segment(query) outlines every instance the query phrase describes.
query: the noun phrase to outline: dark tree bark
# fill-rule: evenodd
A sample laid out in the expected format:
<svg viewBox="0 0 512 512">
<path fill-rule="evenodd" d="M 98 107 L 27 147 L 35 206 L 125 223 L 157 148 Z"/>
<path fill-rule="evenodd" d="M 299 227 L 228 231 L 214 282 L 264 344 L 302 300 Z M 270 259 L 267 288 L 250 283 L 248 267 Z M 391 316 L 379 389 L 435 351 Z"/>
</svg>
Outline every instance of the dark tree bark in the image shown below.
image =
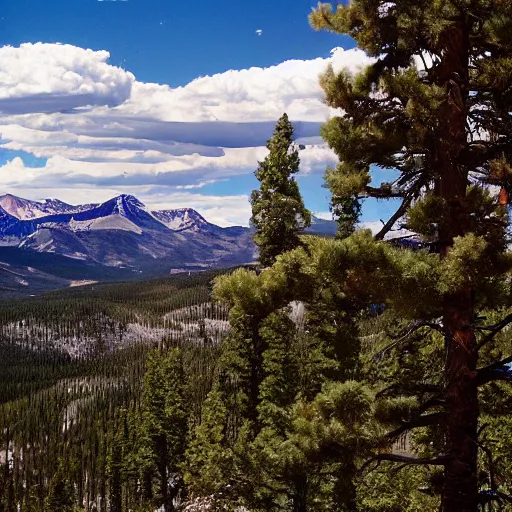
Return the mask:
<svg viewBox="0 0 512 512">
<path fill-rule="evenodd" d="M 168 487 L 168 466 L 169 462 L 168 457 L 168 446 L 164 435 L 160 435 L 154 440 L 155 448 L 158 457 L 157 462 L 159 485 L 159 492 L 163 507 L 165 512 L 172 512 L 174 509 L 172 502 L 169 498 Z"/>
<path fill-rule="evenodd" d="M 469 287 L 462 288 L 444 299 L 443 325 L 447 333 L 445 339 L 444 398 L 446 403 L 445 440 L 447 461 L 445 467 L 445 479 L 442 497 L 442 512 L 476 512 L 478 501 L 477 468 L 477 427 L 479 410 L 478 406 L 476 376 L 478 357 L 477 341 L 472 325 L 474 314 L 473 293 Z M 437 149 L 435 167 L 438 171 L 436 193 L 444 199 L 448 208 L 448 219 L 440 228 L 440 257 L 446 258 L 456 237 L 466 235 L 468 222 L 464 206 L 468 181 L 468 170 L 460 161 L 459 157 L 467 143 L 466 123 L 467 115 L 469 52 L 468 35 L 462 19 L 444 32 L 445 53 L 438 73 L 438 84 L 446 89 L 446 99 L 441 108 L 439 132 L 436 136 Z"/>
<path fill-rule="evenodd" d="M 294 485 L 293 506 L 293 512 L 307 512 L 307 503 L 308 483 L 307 476 L 304 474 L 297 476 L 294 480 Z"/>
</svg>

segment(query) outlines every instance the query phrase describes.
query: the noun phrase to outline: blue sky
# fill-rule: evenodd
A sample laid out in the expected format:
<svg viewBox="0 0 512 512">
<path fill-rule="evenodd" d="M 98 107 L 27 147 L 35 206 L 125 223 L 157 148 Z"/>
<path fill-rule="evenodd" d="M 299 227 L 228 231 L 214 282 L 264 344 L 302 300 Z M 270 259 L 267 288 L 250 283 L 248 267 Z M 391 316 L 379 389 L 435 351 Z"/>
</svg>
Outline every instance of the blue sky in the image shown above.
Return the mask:
<svg viewBox="0 0 512 512">
<path fill-rule="evenodd" d="M 163 83 L 175 86 L 184 85 L 197 77 L 219 73 L 232 69 L 244 69 L 253 66 L 266 67 L 291 59 L 311 59 L 327 55 L 334 46 L 354 47 L 352 39 L 327 33 L 315 33 L 308 25 L 307 15 L 317 3 L 306 0 L 263 0 L 242 2 L 238 0 L 175 2 L 168 0 L 45 0 L 3 0 L 1 10 L 0 45 L 10 44 L 15 46 L 25 42 L 60 42 L 98 50 L 107 49 L 111 54 L 111 64 L 124 65 L 141 81 Z M 255 33 L 259 29 L 264 31 L 260 38 Z"/>
<path fill-rule="evenodd" d="M 306 144 L 299 181 L 308 208 L 327 215 L 329 194 L 322 186 L 325 167 L 336 163 L 332 154 L 318 139 L 319 128 L 330 113 L 323 103 L 317 76 L 328 65 L 355 70 L 369 62 L 349 38 L 312 31 L 306 17 L 316 2 L 293 0 L 242 2 L 236 0 L 183 2 L 164 0 L 3 0 L 0 10 L 0 144 L 0 186 L 6 191 L 37 200 L 50 195 L 75 203 L 103 200 L 118 192 L 132 192 L 152 207 L 195 207 L 212 220 L 226 225 L 247 222 L 248 214 L 247 196 L 258 184 L 252 173 L 265 154 L 264 145 L 275 121 L 284 110 L 298 123 L 297 134 Z M 368 201 L 364 207 L 363 221 L 388 217 L 393 206 Z"/>
</svg>

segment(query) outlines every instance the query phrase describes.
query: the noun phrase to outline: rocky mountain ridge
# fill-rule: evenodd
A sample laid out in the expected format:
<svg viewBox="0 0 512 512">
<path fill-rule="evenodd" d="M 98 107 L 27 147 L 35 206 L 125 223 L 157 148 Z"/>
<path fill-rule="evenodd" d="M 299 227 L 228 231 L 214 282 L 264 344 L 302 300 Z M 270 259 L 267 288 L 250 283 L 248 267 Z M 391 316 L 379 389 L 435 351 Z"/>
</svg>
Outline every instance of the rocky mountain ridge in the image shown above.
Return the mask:
<svg viewBox="0 0 512 512">
<path fill-rule="evenodd" d="M 132 195 L 123 194 L 100 204 L 94 203 L 74 206 L 57 199 L 48 199 L 42 202 L 32 201 L 7 194 L 0 197 L 0 266 L 0 290 L 31 292 L 33 282 L 37 281 L 39 289 L 64 286 L 81 280 L 110 280 L 161 277 L 177 271 L 188 271 L 217 267 L 227 267 L 254 262 L 257 256 L 256 248 L 252 240 L 253 232 L 249 228 L 238 226 L 224 228 L 208 222 L 205 218 L 192 208 L 169 209 L 153 211 Z M 310 232 L 334 234 L 335 223 L 315 218 Z"/>
</svg>

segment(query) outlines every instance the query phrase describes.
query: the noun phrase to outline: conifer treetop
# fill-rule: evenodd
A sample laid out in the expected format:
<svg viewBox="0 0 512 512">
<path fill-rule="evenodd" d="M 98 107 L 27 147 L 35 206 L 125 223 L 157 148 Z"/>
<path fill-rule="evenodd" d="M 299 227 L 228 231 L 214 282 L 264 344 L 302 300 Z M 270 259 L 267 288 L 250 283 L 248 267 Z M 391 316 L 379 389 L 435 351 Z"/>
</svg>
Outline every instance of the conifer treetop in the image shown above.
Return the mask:
<svg viewBox="0 0 512 512">
<path fill-rule="evenodd" d="M 256 229 L 254 239 L 260 251 L 260 263 L 264 266 L 268 266 L 275 262 L 276 256 L 301 245 L 299 235 L 301 231 L 311 223 L 311 213 L 306 209 L 296 181 L 293 176 L 299 171 L 300 161 L 297 148 L 293 146 L 293 127 L 286 113 L 277 122 L 272 138 L 268 141 L 267 146 L 269 153 L 262 163 L 260 162 L 255 174 L 260 183 L 260 189 L 252 192 L 251 197 L 252 212 L 251 223 Z"/>
</svg>

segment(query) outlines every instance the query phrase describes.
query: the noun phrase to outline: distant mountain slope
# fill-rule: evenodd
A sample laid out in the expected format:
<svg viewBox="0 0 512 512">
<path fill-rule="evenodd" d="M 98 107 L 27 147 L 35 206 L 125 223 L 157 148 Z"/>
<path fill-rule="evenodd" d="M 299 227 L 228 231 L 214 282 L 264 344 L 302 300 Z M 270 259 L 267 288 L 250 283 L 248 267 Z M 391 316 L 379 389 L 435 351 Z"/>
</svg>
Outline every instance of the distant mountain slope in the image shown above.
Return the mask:
<svg viewBox="0 0 512 512">
<path fill-rule="evenodd" d="M 258 256 L 252 238 L 254 230 L 240 226 L 224 228 L 210 223 L 196 211 L 190 208 L 171 209 L 152 211 L 132 195 L 121 195 L 103 203 L 73 206 L 56 199 L 41 202 L 31 201 L 8 194 L 0 197 L 0 263 L 31 267 L 56 278 L 56 283 L 45 283 L 51 287 L 64 284 L 58 279 L 95 279 L 93 280 L 160 277 L 180 269 L 225 267 L 253 262 Z M 332 235 L 335 231 L 335 222 L 314 218 L 311 232 Z M 4 278 L 0 280 L 0 295 L 3 287 L 15 287 L 16 277 L 4 270 Z M 26 271 L 21 268 L 19 279 L 30 283 L 35 280 L 25 280 Z M 27 286 L 20 284 L 20 290 Z M 43 267 L 37 266 L 44 261 Z"/>
<path fill-rule="evenodd" d="M 334 236 L 337 231 L 337 225 L 336 221 L 323 219 L 312 215 L 312 220 L 310 228 L 308 228 L 308 232 L 316 234 L 329 235 Z"/>
<path fill-rule="evenodd" d="M 60 255 L 49 253 L 39 253 L 29 250 L 12 247 L 0 247 L 0 299 L 7 299 L 32 296 L 50 290 L 65 288 L 82 281 L 111 281 L 130 280 L 139 276 L 127 269 L 107 268 L 102 265 L 68 258 Z"/>
<path fill-rule="evenodd" d="M 94 205 L 87 205 L 73 206 L 61 201 L 57 199 L 47 199 L 43 202 L 32 201 L 15 196 L 11 194 L 0 195 L 0 205 L 6 212 L 20 220 L 26 220 L 62 213 L 69 213 L 89 209 Z"/>
</svg>

